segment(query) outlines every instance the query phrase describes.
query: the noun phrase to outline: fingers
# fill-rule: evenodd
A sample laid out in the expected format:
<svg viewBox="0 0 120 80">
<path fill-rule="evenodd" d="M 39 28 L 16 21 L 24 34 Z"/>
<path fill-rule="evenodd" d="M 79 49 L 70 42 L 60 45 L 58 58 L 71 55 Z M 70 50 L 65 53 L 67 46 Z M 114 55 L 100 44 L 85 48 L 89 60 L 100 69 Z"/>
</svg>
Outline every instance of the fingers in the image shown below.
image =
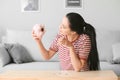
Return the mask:
<svg viewBox="0 0 120 80">
<path fill-rule="evenodd" d="M 65 40 L 67 37 L 67 35 L 64 35 Z"/>
<path fill-rule="evenodd" d="M 32 34 L 34 34 L 34 30 L 32 30 Z"/>
<path fill-rule="evenodd" d="M 34 32 L 34 30 L 32 30 L 32 37 L 35 38 L 33 39 L 38 38 Z"/>
<path fill-rule="evenodd" d="M 38 38 L 35 34 L 32 34 L 32 37 L 35 38 L 33 39 Z"/>
<path fill-rule="evenodd" d="M 67 36 L 62 36 L 64 37 L 60 37 L 58 40 L 58 44 L 63 46 L 68 47 L 72 46 L 72 43 L 69 41 Z"/>
<path fill-rule="evenodd" d="M 32 31 L 32 36 L 36 36 L 36 35 L 33 29 Z"/>
<path fill-rule="evenodd" d="M 41 40 L 34 34 L 32 34 L 33 39 L 37 41 Z"/>
<path fill-rule="evenodd" d="M 39 38 L 35 36 L 35 37 L 32 38 L 36 40 L 37 39 L 39 39 Z"/>
<path fill-rule="evenodd" d="M 66 45 L 66 41 L 67 42 L 64 36 L 60 37 L 58 40 L 58 44 L 61 45 Z"/>
</svg>

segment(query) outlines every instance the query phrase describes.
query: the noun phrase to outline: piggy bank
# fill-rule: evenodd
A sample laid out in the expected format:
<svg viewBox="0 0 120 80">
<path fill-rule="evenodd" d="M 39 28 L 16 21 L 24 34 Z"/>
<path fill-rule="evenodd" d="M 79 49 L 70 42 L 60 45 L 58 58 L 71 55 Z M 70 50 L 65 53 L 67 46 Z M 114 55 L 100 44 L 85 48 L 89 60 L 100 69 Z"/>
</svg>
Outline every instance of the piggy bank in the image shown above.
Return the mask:
<svg viewBox="0 0 120 80">
<path fill-rule="evenodd" d="M 44 25 L 36 24 L 33 28 L 33 30 L 35 34 L 35 35 L 39 37 L 40 32 L 43 32 L 44 30 Z"/>
</svg>

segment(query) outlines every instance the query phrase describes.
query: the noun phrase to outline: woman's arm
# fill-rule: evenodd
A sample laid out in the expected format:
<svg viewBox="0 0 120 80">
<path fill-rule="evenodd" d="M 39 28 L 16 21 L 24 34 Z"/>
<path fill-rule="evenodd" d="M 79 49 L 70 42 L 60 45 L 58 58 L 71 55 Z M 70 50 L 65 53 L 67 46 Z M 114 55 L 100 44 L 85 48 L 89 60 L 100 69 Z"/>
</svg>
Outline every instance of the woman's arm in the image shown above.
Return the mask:
<svg viewBox="0 0 120 80">
<path fill-rule="evenodd" d="M 79 58 L 79 57 L 75 52 L 74 47 L 70 41 L 66 38 L 59 38 L 58 43 L 61 45 L 63 45 L 69 48 L 71 60 L 71 62 L 75 71 L 80 71 L 80 69 L 84 66 L 85 62 L 85 61 Z"/>
<path fill-rule="evenodd" d="M 49 50 L 45 49 L 45 46 L 44 48 L 43 44 L 41 40 L 38 42 L 37 42 L 39 49 L 42 55 L 45 59 L 45 60 L 49 60 L 56 52 L 50 49 Z"/>
<path fill-rule="evenodd" d="M 82 44 L 80 48 L 79 49 L 79 54 L 76 54 L 74 48 L 75 47 L 69 47 L 70 51 L 71 61 L 73 66 L 76 71 L 80 71 L 81 68 L 85 65 L 86 65 L 87 62 L 86 62 L 91 49 L 91 42 L 89 36 L 85 35 L 83 35 L 83 39 L 81 41 Z"/>
<path fill-rule="evenodd" d="M 44 31 L 42 30 L 40 31 L 38 37 L 35 33 L 33 29 L 32 32 L 32 36 L 36 42 L 42 55 L 45 59 L 45 60 L 49 60 L 56 52 L 52 50 L 49 49 L 48 51 L 44 46 L 42 42 L 42 36 L 44 35 L 45 31 L 44 29 Z M 42 26 L 41 28 L 43 28 Z"/>
<path fill-rule="evenodd" d="M 69 47 L 70 52 L 71 62 L 73 66 L 73 67 L 75 70 L 76 71 L 80 71 L 81 69 L 85 64 L 85 60 L 79 58 L 77 54 L 76 54 L 73 46 Z"/>
<path fill-rule="evenodd" d="M 66 38 L 60 38 L 58 41 L 60 45 L 63 45 L 69 48 L 71 60 L 71 62 L 75 71 L 80 71 L 86 63 L 86 61 L 90 51 L 90 45 L 91 47 L 90 38 L 89 37 L 85 35 L 85 38 L 83 38 L 83 41 L 80 41 L 83 43 L 81 47 L 80 48 L 82 49 L 79 49 L 79 54 L 76 54 L 75 51 L 73 44 Z"/>
</svg>

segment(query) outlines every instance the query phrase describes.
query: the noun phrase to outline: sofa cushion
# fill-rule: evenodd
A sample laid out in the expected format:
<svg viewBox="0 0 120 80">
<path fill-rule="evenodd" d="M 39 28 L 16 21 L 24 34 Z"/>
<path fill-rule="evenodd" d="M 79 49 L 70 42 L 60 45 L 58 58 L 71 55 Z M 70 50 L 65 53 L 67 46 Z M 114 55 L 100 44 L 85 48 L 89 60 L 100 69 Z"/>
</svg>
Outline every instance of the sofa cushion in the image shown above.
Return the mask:
<svg viewBox="0 0 120 80">
<path fill-rule="evenodd" d="M 17 30 L 13 29 L 7 29 L 6 40 L 3 41 L 6 41 L 8 43 L 19 43 L 25 47 L 29 50 L 30 54 L 35 61 L 45 61 L 40 52 L 38 46 L 35 41 L 32 37 L 31 30 L 21 30 L 15 29 Z M 46 48 L 48 48 L 49 47 L 51 42 L 49 41 L 52 41 L 53 37 L 54 36 L 49 37 L 51 36 L 47 37 L 46 35 L 46 38 L 43 38 L 43 43 Z M 60 61 L 58 59 L 58 55 L 57 54 L 49 61 Z"/>
<path fill-rule="evenodd" d="M 10 63 L 11 62 L 11 58 L 3 44 L 0 44 L 0 67 L 2 67 Z"/>
<path fill-rule="evenodd" d="M 112 64 L 108 62 L 102 62 L 101 60 L 100 65 L 101 70 L 113 70 L 116 74 L 120 76 L 120 64 Z"/>
<path fill-rule="evenodd" d="M 6 48 L 7 48 L 9 53 L 13 59 L 14 62 L 18 64 L 23 63 L 30 62 L 34 61 L 33 60 L 30 55 L 28 51 L 25 47 L 18 43 L 14 44 L 5 44 Z"/>
<path fill-rule="evenodd" d="M 120 43 L 115 43 L 117 44 L 113 44 L 112 48 L 113 52 L 113 63 L 120 63 Z"/>
<path fill-rule="evenodd" d="M 60 67 L 59 62 L 29 62 L 31 63 L 18 64 L 12 63 L 8 65 L 7 65 L 1 69 L 4 70 L 60 70 Z"/>
<path fill-rule="evenodd" d="M 120 42 L 120 31 L 115 30 L 117 31 L 113 30 L 100 29 L 96 29 L 96 32 L 97 36 L 96 34 L 97 42 L 97 46 L 100 59 L 100 60 L 104 61 L 111 60 L 113 59 L 112 46 L 114 44 Z"/>
</svg>

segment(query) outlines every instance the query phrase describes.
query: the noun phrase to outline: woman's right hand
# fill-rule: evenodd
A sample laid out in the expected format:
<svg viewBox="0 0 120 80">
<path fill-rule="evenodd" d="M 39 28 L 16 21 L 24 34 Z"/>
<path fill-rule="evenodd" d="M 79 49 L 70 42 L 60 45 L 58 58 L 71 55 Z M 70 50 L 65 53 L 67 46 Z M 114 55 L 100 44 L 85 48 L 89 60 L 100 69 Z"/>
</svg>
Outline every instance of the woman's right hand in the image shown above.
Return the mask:
<svg viewBox="0 0 120 80">
<path fill-rule="evenodd" d="M 40 41 L 40 39 L 35 33 L 33 29 L 32 31 L 32 36 L 35 41 L 38 42 Z"/>
</svg>

